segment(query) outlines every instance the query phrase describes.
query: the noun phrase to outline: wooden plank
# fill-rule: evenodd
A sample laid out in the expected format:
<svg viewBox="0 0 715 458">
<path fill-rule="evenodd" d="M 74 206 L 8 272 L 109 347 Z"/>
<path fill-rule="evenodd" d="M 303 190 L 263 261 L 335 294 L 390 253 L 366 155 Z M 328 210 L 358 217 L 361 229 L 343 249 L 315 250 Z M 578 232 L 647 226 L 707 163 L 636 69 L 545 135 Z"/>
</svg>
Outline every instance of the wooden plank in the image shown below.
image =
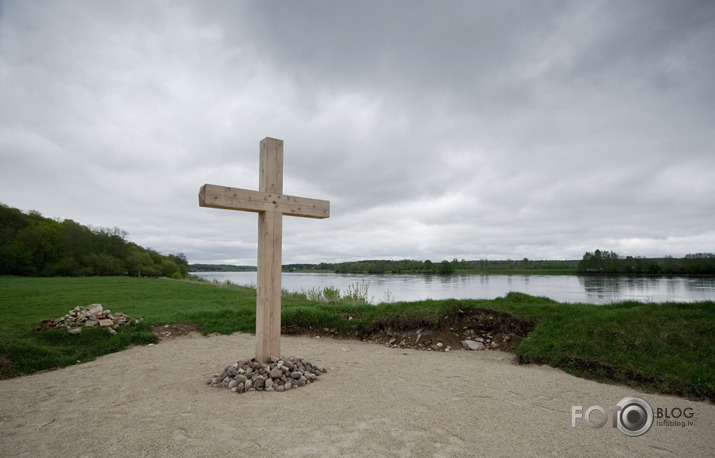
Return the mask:
<svg viewBox="0 0 715 458">
<path fill-rule="evenodd" d="M 259 214 L 257 291 L 256 330 L 256 359 L 261 362 L 267 362 L 270 356 L 280 357 L 281 312 L 282 228 L 282 214 L 274 212 L 263 212 Z"/>
<path fill-rule="evenodd" d="M 238 188 L 227 187 L 209 184 L 205 184 L 201 188 L 199 194 L 199 203 L 200 207 L 206 207 L 255 212 L 261 212 L 270 211 L 282 213 L 289 216 L 305 217 L 321 219 L 330 217 L 330 202 L 328 201 L 280 194 L 275 194 Z"/>
<path fill-rule="evenodd" d="M 267 209 L 259 213 L 258 224 L 258 266 L 257 279 L 256 346 L 256 359 L 266 364 L 271 356 L 280 357 L 281 309 L 282 237 L 282 215 L 280 211 L 270 211 L 284 201 L 276 197 L 282 195 L 283 141 L 266 137 L 260 144 L 260 152 L 259 193 L 263 199 L 260 205 Z"/>
<path fill-rule="evenodd" d="M 260 166 L 259 177 L 259 191 L 275 195 L 283 194 L 283 141 L 275 138 L 265 137 L 260 143 L 259 168 Z"/>
</svg>

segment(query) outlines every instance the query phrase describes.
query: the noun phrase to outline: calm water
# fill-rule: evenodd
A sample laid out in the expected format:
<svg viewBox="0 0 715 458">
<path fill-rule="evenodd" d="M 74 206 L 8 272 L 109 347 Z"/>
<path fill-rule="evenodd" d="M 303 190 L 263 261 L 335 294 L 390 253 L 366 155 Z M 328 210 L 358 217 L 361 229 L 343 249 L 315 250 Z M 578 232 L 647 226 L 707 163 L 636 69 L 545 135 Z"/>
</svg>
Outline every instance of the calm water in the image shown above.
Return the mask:
<svg viewBox="0 0 715 458">
<path fill-rule="evenodd" d="M 624 300 L 635 300 L 647 302 L 661 302 L 672 301 L 685 302 L 715 300 L 715 278 L 686 278 L 682 277 L 666 278 L 636 277 L 587 277 L 571 275 L 452 275 L 448 276 L 432 275 L 374 275 L 315 273 L 282 273 L 282 288 L 292 292 L 306 291 L 327 286 L 336 287 L 343 291 L 356 284 L 369 283 L 368 296 L 374 304 L 387 301 L 408 301 L 455 298 L 460 299 L 491 299 L 502 296 L 512 291 L 538 296 L 545 296 L 560 302 L 580 302 L 602 304 Z M 256 286 L 256 272 L 201 272 L 192 274 L 210 280 L 229 281 L 241 285 Z"/>
</svg>

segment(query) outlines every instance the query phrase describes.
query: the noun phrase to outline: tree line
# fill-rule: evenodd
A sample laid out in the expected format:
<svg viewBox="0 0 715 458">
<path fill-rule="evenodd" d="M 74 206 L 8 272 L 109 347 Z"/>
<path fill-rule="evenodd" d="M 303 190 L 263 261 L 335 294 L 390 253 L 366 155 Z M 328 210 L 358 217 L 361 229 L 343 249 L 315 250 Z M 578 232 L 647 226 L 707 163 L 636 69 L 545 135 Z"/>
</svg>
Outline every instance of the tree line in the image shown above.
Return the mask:
<svg viewBox="0 0 715 458">
<path fill-rule="evenodd" d="M 257 266 L 242 266 L 222 264 L 207 264 L 195 263 L 188 266 L 190 272 L 253 272 L 257 271 Z"/>
<path fill-rule="evenodd" d="M 37 211 L 24 212 L 0 203 L 0 275 L 39 276 L 112 276 L 117 275 L 183 278 L 188 274 L 188 261 L 183 254 L 163 255 L 151 249 L 147 249 L 128 241 L 126 232 L 118 228 L 97 228 L 85 226 L 69 219 L 60 221 L 44 217 Z"/>
<path fill-rule="evenodd" d="M 715 275 L 715 253 L 701 253 L 689 254 L 680 259 L 669 256 L 661 258 L 651 258 L 627 256 L 621 256 L 612 251 L 597 250 L 585 253 L 581 260 L 530 260 L 526 258 L 519 260 L 458 260 L 435 262 L 428 260 L 366 260 L 350 262 L 309 264 L 288 264 L 283 266 L 283 271 L 306 271 L 363 274 L 383 274 L 387 273 L 404 274 L 438 274 L 541 271 L 548 273 L 564 273 L 593 275 Z"/>
<path fill-rule="evenodd" d="M 608 274 L 641 275 L 715 275 L 715 253 L 702 253 L 688 254 L 682 258 L 676 258 L 669 256 L 662 258 L 648 258 L 628 256 L 623 257 L 612 251 L 602 251 L 597 249 L 593 252 L 586 252 L 577 267 L 577 273 L 589 275 Z"/>
<path fill-rule="evenodd" d="M 282 266 L 284 271 L 316 271 L 342 273 L 358 273 L 381 274 L 387 273 L 402 274 L 444 274 L 514 270 L 568 270 L 575 271 L 577 261 L 546 260 L 532 261 L 525 258 L 521 260 L 461 260 L 455 259 L 451 261 L 445 260 L 439 261 L 402 259 L 404 260 L 366 260 L 350 262 L 310 264 L 290 264 Z"/>
</svg>

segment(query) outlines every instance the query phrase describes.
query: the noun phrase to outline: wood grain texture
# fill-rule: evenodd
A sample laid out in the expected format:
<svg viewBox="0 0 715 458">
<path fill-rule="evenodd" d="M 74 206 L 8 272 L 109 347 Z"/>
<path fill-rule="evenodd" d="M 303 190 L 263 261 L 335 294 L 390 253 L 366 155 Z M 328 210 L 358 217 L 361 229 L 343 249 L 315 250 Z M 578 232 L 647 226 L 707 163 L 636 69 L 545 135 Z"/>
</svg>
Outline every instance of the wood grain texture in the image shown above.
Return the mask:
<svg viewBox="0 0 715 458">
<path fill-rule="evenodd" d="M 200 207 L 206 207 L 255 212 L 273 211 L 290 216 L 324 219 L 330 216 L 330 201 L 255 191 L 239 188 L 228 187 L 209 184 L 205 184 L 201 188 L 199 194 L 199 203 Z"/>
<path fill-rule="evenodd" d="M 207 184 L 201 187 L 199 193 L 199 206 L 253 212 L 258 212 L 258 252 L 256 330 L 256 361 L 267 362 L 271 356 L 280 357 L 281 309 L 282 235 L 282 215 L 316 218 L 328 218 L 330 214 L 330 201 L 283 195 L 283 141 L 267 137 L 260 142 L 260 170 L 258 191 Z"/>
</svg>

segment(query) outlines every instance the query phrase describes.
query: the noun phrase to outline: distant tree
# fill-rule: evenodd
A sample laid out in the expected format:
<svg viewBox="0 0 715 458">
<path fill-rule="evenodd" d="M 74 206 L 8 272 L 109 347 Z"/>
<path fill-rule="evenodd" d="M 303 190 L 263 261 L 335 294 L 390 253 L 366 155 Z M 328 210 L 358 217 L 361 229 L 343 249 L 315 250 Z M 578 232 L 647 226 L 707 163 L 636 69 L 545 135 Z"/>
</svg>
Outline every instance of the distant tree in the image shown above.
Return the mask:
<svg viewBox="0 0 715 458">
<path fill-rule="evenodd" d="M 671 275 L 679 273 L 681 268 L 681 262 L 671 256 L 667 256 L 662 260 L 661 267 L 661 272 L 668 275 Z"/>
<path fill-rule="evenodd" d="M 578 265 L 577 270 L 581 273 L 598 274 L 615 273 L 616 269 L 614 262 L 619 256 L 612 252 L 603 252 L 597 248 L 593 253 L 589 252 L 585 253 L 581 261 Z"/>
<path fill-rule="evenodd" d="M 451 274 L 455 271 L 454 270 L 453 264 L 446 260 L 444 260 L 439 264 L 438 269 L 438 273 L 443 274 Z"/>
<path fill-rule="evenodd" d="M 53 275 L 52 266 L 58 263 L 62 257 L 64 249 L 64 245 L 63 234 L 60 226 L 54 222 L 51 224 L 41 224 L 34 221 L 32 224 L 19 231 L 16 236 L 16 248 L 18 256 L 17 272 L 23 275 Z"/>
<path fill-rule="evenodd" d="M 715 274 L 715 254 L 711 253 L 696 253 L 694 254 L 687 254 L 682 261 L 682 269 L 684 273 L 694 275 Z"/>
<path fill-rule="evenodd" d="M 118 276 L 123 275 L 127 272 L 123 268 L 119 259 L 107 253 L 91 253 L 85 260 L 84 265 L 84 269 L 86 269 L 86 275 L 105 276 Z"/>
<path fill-rule="evenodd" d="M 626 256 L 625 259 L 614 252 L 597 250 L 593 252 L 586 252 L 577 267 L 577 272 L 584 274 L 649 274 L 653 275 L 664 274 L 711 275 L 715 274 L 715 254 L 709 253 L 701 253 L 689 254 L 679 260 L 669 256 L 662 259 L 650 259 L 639 257 Z"/>
</svg>

